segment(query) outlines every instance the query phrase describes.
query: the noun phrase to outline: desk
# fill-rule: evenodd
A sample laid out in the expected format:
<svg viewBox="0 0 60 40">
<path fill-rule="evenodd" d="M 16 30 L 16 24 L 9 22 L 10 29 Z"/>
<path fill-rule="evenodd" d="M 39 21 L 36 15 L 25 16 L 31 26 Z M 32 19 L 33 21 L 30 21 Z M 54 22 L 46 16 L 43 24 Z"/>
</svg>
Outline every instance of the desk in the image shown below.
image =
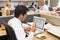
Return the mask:
<svg viewBox="0 0 60 40">
<path fill-rule="evenodd" d="M 46 31 L 43 33 L 47 35 L 47 39 L 45 40 L 58 40 L 60 39 L 50 34 Z M 0 28 L 0 36 L 2 36 L 6 35 L 6 31 L 4 30 L 3 32 Z M 41 40 L 35 36 L 34 36 L 33 40 Z"/>
<path fill-rule="evenodd" d="M 44 40 L 58 40 L 60 39 L 50 34 L 46 31 L 43 33 L 47 35 L 47 39 Z M 32 40 L 42 40 L 40 39 L 35 36 L 34 35 L 34 39 Z"/>
<path fill-rule="evenodd" d="M 0 27 L 0 36 L 2 36 L 6 35 L 6 31 L 1 29 Z"/>
<path fill-rule="evenodd" d="M 6 31 L 5 30 L 1 30 L 1 27 L 0 29 L 0 40 L 8 40 L 7 37 Z"/>
</svg>

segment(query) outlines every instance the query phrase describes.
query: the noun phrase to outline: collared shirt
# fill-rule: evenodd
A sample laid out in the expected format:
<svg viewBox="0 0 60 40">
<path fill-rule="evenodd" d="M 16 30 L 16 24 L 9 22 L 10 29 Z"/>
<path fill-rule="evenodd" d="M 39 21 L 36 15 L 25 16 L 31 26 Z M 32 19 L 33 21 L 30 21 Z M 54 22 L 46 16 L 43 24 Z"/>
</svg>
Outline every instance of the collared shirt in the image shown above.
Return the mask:
<svg viewBox="0 0 60 40">
<path fill-rule="evenodd" d="M 10 10 L 15 10 L 15 7 L 13 6 L 11 6 Z"/>
<path fill-rule="evenodd" d="M 42 7 L 41 5 L 40 10 L 45 11 L 49 11 L 48 6 L 46 5 L 43 6 Z"/>
<path fill-rule="evenodd" d="M 17 39 L 18 40 L 32 40 L 34 35 L 34 34 L 31 30 L 30 32 L 27 38 L 26 36 L 25 38 L 26 34 L 23 27 L 22 26 L 21 21 L 17 18 L 13 17 L 15 18 L 13 18 L 10 20 L 9 20 L 8 24 L 14 29 Z"/>
</svg>

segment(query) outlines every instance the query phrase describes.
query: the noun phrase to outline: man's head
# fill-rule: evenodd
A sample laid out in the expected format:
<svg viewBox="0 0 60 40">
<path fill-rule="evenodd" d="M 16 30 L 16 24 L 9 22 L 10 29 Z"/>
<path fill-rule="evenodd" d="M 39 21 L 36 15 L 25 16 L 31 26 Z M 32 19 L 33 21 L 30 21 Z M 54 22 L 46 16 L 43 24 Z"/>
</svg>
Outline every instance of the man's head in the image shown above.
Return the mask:
<svg viewBox="0 0 60 40">
<path fill-rule="evenodd" d="M 45 1 L 44 0 L 40 0 L 40 4 L 42 7 L 45 3 Z"/>
<path fill-rule="evenodd" d="M 22 5 L 18 5 L 15 10 L 15 17 L 22 21 L 26 18 L 28 9 L 26 6 Z"/>
</svg>

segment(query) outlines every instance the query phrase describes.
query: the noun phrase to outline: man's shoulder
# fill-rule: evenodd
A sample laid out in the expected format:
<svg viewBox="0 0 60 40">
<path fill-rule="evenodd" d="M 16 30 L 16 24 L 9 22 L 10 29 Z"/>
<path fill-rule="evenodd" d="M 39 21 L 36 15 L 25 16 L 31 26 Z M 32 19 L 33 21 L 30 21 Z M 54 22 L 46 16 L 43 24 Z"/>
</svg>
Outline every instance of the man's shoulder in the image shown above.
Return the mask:
<svg viewBox="0 0 60 40">
<path fill-rule="evenodd" d="M 47 7 L 49 6 L 45 5 L 43 6 Z"/>
<path fill-rule="evenodd" d="M 8 21 L 9 22 L 11 22 L 15 19 L 13 18 Z"/>
</svg>

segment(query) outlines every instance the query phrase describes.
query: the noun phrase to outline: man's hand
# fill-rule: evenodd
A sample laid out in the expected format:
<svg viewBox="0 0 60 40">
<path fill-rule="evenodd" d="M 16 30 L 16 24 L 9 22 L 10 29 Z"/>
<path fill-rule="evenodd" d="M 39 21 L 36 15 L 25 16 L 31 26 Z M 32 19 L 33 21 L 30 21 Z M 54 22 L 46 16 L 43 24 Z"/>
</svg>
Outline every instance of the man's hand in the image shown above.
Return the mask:
<svg viewBox="0 0 60 40">
<path fill-rule="evenodd" d="M 32 29 L 29 27 L 25 27 L 24 30 L 26 31 L 30 31 Z"/>
<path fill-rule="evenodd" d="M 32 32 L 35 32 L 36 30 L 36 23 L 34 23 L 31 29 Z"/>
<path fill-rule="evenodd" d="M 25 27 L 24 30 L 26 31 L 30 31 L 35 32 L 36 30 L 36 23 L 33 23 L 32 27 Z"/>
</svg>

